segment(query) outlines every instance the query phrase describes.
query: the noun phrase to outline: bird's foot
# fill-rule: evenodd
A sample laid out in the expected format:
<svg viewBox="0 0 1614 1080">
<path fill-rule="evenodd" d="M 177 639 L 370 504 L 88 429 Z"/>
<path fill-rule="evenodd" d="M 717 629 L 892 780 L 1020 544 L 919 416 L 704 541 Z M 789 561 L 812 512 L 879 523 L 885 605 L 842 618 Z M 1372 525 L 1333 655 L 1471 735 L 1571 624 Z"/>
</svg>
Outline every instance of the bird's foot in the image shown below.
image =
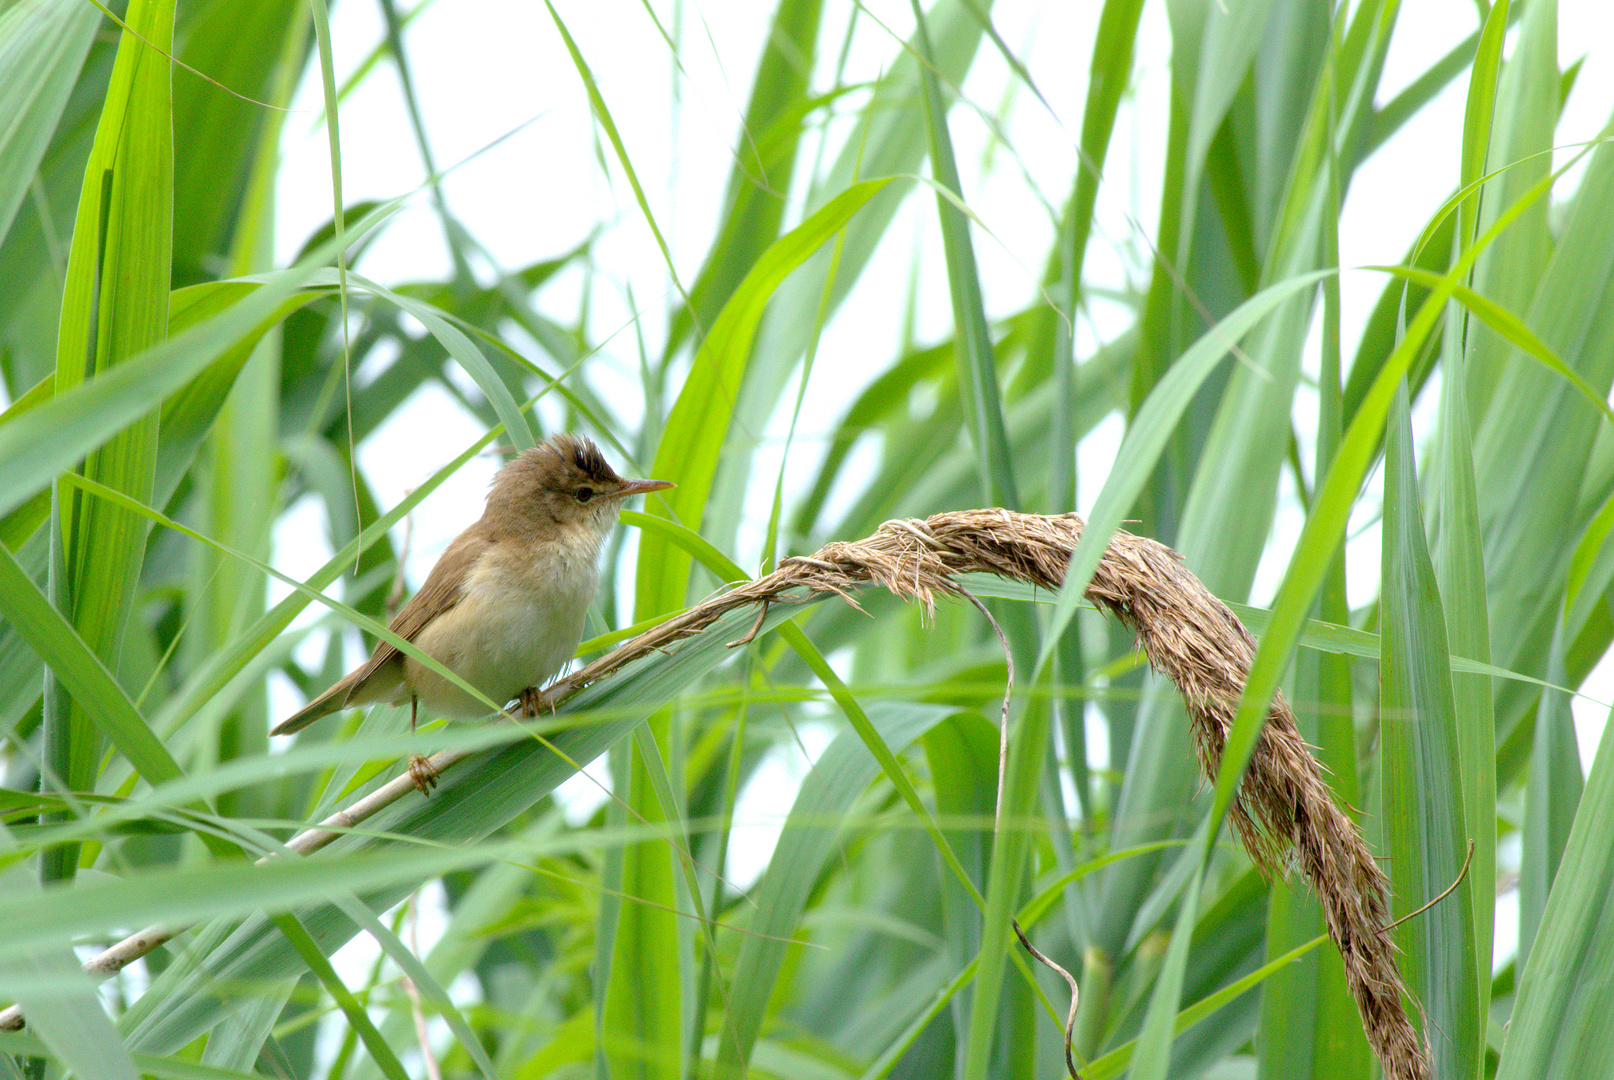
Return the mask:
<svg viewBox="0 0 1614 1080">
<path fill-rule="evenodd" d="M 538 716 L 541 712 L 546 710 L 553 715 L 557 710 L 556 704 L 547 700 L 542 690 L 537 687 L 527 687 L 521 691 L 518 697 L 521 716 L 529 718 Z"/>
<path fill-rule="evenodd" d="M 431 791 L 436 785 L 440 774 L 427 758 L 419 754 L 411 754 L 406 773 L 423 796 L 429 797 Z"/>
</svg>

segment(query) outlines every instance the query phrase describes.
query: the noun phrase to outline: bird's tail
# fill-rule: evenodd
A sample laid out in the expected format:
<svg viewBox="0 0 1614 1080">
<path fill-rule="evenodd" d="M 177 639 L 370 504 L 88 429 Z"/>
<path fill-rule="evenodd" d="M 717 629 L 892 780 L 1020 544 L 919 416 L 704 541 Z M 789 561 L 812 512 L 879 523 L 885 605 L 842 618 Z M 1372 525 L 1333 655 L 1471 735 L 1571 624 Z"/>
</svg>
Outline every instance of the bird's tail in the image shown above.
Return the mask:
<svg viewBox="0 0 1614 1080">
<path fill-rule="evenodd" d="M 275 736 L 291 734 L 334 712 L 340 711 L 348 706 L 348 697 L 352 688 L 350 679 L 345 677 L 270 731 L 270 735 Z"/>
</svg>

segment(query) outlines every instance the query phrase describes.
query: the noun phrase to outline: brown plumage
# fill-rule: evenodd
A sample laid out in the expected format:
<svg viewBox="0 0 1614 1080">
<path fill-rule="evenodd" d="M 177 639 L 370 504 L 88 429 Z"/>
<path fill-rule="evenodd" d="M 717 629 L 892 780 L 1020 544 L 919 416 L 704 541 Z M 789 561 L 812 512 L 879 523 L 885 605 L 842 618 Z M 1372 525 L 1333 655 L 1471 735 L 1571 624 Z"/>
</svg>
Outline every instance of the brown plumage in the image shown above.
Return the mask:
<svg viewBox="0 0 1614 1080">
<path fill-rule="evenodd" d="M 501 705 L 551 677 L 574 654 L 597 583 L 599 553 L 627 496 L 674 486 L 660 480 L 625 480 L 617 474 L 590 440 L 562 433 L 512 459 L 494 478 L 483 515 L 449 544 L 420 589 L 391 622 L 390 629 Z M 483 702 L 383 640 L 367 661 L 272 730 L 271 735 L 290 734 L 335 711 L 383 701 L 425 707 L 429 714 L 467 719 L 491 712 Z"/>
</svg>

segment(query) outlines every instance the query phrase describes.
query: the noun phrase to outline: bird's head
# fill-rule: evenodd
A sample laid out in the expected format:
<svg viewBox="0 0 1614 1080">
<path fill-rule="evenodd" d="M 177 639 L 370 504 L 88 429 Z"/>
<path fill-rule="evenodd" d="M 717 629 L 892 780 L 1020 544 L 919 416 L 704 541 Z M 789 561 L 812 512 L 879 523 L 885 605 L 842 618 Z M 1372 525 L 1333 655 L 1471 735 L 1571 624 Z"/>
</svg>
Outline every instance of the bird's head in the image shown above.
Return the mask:
<svg viewBox="0 0 1614 1080">
<path fill-rule="evenodd" d="M 618 475 L 592 440 L 562 432 L 523 452 L 496 473 L 483 520 L 521 522 L 532 528 L 603 537 L 616 521 L 622 505 L 629 496 L 675 487 L 668 481 L 645 479 L 625 479 Z"/>
</svg>

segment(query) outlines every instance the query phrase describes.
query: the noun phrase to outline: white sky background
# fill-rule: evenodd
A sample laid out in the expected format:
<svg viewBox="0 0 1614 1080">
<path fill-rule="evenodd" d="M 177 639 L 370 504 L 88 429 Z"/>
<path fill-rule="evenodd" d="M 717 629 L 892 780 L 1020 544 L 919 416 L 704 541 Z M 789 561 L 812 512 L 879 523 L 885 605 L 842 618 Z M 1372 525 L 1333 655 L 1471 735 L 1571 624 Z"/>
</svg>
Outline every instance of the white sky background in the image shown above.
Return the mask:
<svg viewBox="0 0 1614 1080">
<path fill-rule="evenodd" d="M 438 0 L 404 31 L 420 104 L 438 165 L 446 168 L 532 120 L 528 126 L 452 174 L 444 185 L 453 211 L 507 271 L 564 253 L 601 225 L 594 261 L 620 288 L 595 290 L 591 332 L 596 341 L 628 323 L 627 285 L 644 311 L 643 337 L 657 350 L 672 292 L 662 257 L 616 164 L 603 171 L 585 90 L 539 0 Z M 555 0 L 612 111 L 686 287 L 715 233 L 735 135 L 773 4 L 747 0 L 685 4 L 679 74 L 659 31 L 633 0 Z M 998 0 L 991 10 L 999 33 L 1030 70 L 1054 115 L 1021 87 L 1006 120 L 1013 153 L 999 146 L 984 169 L 988 132 L 971 110 L 956 107 L 949 118 L 968 199 L 993 234 L 974 234 L 989 317 L 1018 309 L 1033 292 L 1054 227 L 1042 203 L 1062 204 L 1073 170 L 1098 1 Z M 1455 182 L 1467 73 L 1354 176 L 1340 230 L 1343 264 L 1396 263 Z M 1089 281 L 1146 283 L 1146 246 L 1126 214 L 1153 234 L 1164 140 L 1170 43 L 1161 2 L 1144 7 L 1134 94 L 1116 129 L 1087 263 Z M 796 441 L 808 460 L 875 364 L 893 354 L 909 269 L 901 243 L 884 245 L 824 334 Z M 345 201 L 392 198 L 418 185 L 425 176 L 392 65 L 382 62 L 341 106 Z M 419 394 L 360 449 L 383 505 L 393 503 L 483 432 L 440 390 Z M 331 215 L 329 165 L 317 73 L 309 73 L 288 121 L 280 179 L 277 257 L 284 264 Z M 1588 55 L 1559 131 L 1560 144 L 1597 135 L 1614 100 L 1614 7 L 1605 0 L 1560 0 L 1560 62 Z M 1382 91 L 1392 95 L 1478 25 L 1472 0 L 1410 0 L 1402 5 Z M 450 266 L 436 218 L 423 194 L 368 250 L 359 268 L 384 284 L 445 276 Z M 416 514 L 407 575 L 416 586 L 455 533 L 478 515 L 493 461 L 484 458 L 429 498 Z M 911 233 L 926 258 L 918 334 L 931 341 L 952 330 L 932 200 L 911 199 L 892 231 Z M 331 9 L 339 84 L 384 35 L 377 4 L 345 0 Z M 307 501 L 279 527 L 276 559 L 283 571 L 302 575 L 328 558 L 321 514 Z M 797 757 L 770 777 L 771 800 L 748 791 L 737 816 L 760 827 L 781 817 L 804 765 Z M 984 41 L 963 91 L 981 107 L 996 112 L 1011 78 L 992 44 Z M 1080 448 L 1081 491 L 1091 501 L 1108 467 L 1122 430 L 1114 416 Z M 896 48 L 867 17 L 854 41 L 848 79 L 873 79 Z M 1378 274 L 1343 276 L 1345 351 L 1383 283 Z M 1255 599 L 1269 597 L 1301 523 L 1297 509 L 1281 521 Z M 589 362 L 624 372 L 623 387 L 636 395 L 636 349 L 631 329 Z M 575 312 L 581 276 L 571 272 L 544 290 L 538 303 L 564 322 Z M 1377 530 L 1351 544 L 1352 578 L 1376 588 Z M 867 9 L 904 37 L 913 25 L 907 0 L 868 0 Z M 1602 707 L 1576 702 L 1586 765 L 1607 714 Z M 1606 662 L 1585 689 L 1605 701 L 1614 696 L 1614 672 Z M 847 2 L 826 0 L 824 26 L 845 26 Z M 758 828 L 755 868 L 772 846 Z M 672 30 L 669 2 L 653 0 L 664 26 Z M 591 795 L 575 781 L 564 790 L 587 803 Z M 833 43 L 822 50 L 821 73 L 834 63 Z M 294 700 L 280 687 L 275 708 Z"/>
</svg>

